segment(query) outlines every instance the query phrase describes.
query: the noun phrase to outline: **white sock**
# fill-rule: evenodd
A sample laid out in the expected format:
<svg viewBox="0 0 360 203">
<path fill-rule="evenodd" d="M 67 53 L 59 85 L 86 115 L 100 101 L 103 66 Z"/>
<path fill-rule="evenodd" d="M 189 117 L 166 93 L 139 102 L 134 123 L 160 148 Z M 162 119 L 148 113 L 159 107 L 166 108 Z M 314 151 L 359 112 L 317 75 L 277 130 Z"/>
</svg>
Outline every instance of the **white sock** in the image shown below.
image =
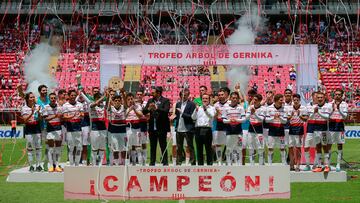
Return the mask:
<svg viewBox="0 0 360 203">
<path fill-rule="evenodd" d="M 229 148 L 227 147 L 225 154 L 226 154 L 226 163 L 227 165 L 231 165 L 232 160 L 232 156 Z"/>
<path fill-rule="evenodd" d="M 268 164 L 271 165 L 272 165 L 272 159 L 273 151 L 268 151 Z"/>
<path fill-rule="evenodd" d="M 254 165 L 254 157 L 255 159 L 254 155 L 254 151 L 252 148 L 250 151 L 250 155 L 249 160 L 250 158 L 250 164 L 253 165 Z"/>
<path fill-rule="evenodd" d="M 110 152 L 109 155 L 110 166 L 114 165 L 114 156 L 113 152 Z"/>
<path fill-rule="evenodd" d="M 131 150 L 131 154 L 132 164 L 135 165 L 136 165 L 136 151 L 135 150 Z"/>
<path fill-rule="evenodd" d="M 176 166 L 176 161 L 177 161 L 176 157 L 172 157 L 173 166 Z"/>
<path fill-rule="evenodd" d="M 55 152 L 56 158 L 55 163 L 58 167 L 59 166 L 61 159 L 61 155 L 62 147 L 55 147 Z"/>
<path fill-rule="evenodd" d="M 310 155 L 308 151 L 306 152 L 304 152 L 306 165 L 309 166 L 310 164 Z"/>
<path fill-rule="evenodd" d="M 286 152 L 287 151 L 284 150 L 280 151 L 281 155 L 282 164 L 285 165 L 286 165 Z"/>
<path fill-rule="evenodd" d="M 129 159 L 125 159 L 125 164 L 126 166 L 130 165 L 130 160 Z"/>
<path fill-rule="evenodd" d="M 324 165 L 330 166 L 329 165 L 329 153 L 324 153 Z"/>
<path fill-rule="evenodd" d="M 53 154 L 54 156 L 54 148 L 52 147 L 51 146 L 48 150 L 48 154 L 47 154 L 49 162 L 50 168 L 53 167 L 54 162 L 53 158 L 54 158 Z"/>
<path fill-rule="evenodd" d="M 100 159 L 98 165 L 100 165 L 101 166 L 103 162 L 104 156 L 105 151 L 101 150 L 99 150 L 99 155 Z"/>
<path fill-rule="evenodd" d="M 33 157 L 34 155 L 34 151 L 32 150 L 30 151 L 29 149 L 27 153 L 28 153 L 28 161 L 30 166 L 34 166 L 34 161 Z"/>
<path fill-rule="evenodd" d="M 136 151 L 137 153 L 138 161 L 139 165 L 143 165 L 143 158 L 141 149 L 137 149 Z"/>
<path fill-rule="evenodd" d="M 216 154 L 217 160 L 220 164 L 222 160 L 222 156 L 221 147 L 220 146 L 216 146 L 215 150 L 216 148 Z"/>
<path fill-rule="evenodd" d="M 263 152 L 259 150 L 258 152 L 259 154 L 259 165 L 264 165 L 264 156 Z"/>
<path fill-rule="evenodd" d="M 35 154 L 36 152 L 36 166 L 39 166 L 41 161 L 41 153 L 42 155 L 41 149 L 36 149 Z"/>
<path fill-rule="evenodd" d="M 239 166 L 243 164 L 242 161 L 243 154 L 242 153 L 242 149 L 241 149 L 236 153 L 238 157 L 237 157 L 236 161 L 237 159 L 237 163 Z"/>
<path fill-rule="evenodd" d="M 75 153 L 75 165 L 78 166 L 80 162 L 81 156 L 82 148 L 78 149 L 77 149 Z"/>
<path fill-rule="evenodd" d="M 322 160 L 321 162 L 322 158 L 322 154 L 321 153 L 317 153 L 317 165 L 320 166 L 322 165 Z"/>
<path fill-rule="evenodd" d="M 92 165 L 95 166 L 96 166 L 97 158 L 97 151 L 92 151 L 91 156 L 92 154 Z"/>
<path fill-rule="evenodd" d="M 147 149 L 142 149 L 143 163 L 143 165 L 145 165 L 147 161 Z"/>
<path fill-rule="evenodd" d="M 190 158 L 188 157 L 187 156 L 185 160 L 185 164 L 187 167 L 190 163 L 188 162 L 190 162 Z"/>
<path fill-rule="evenodd" d="M 338 150 L 337 161 L 337 165 L 341 166 L 340 165 L 342 159 L 342 155 L 343 151 L 342 150 Z"/>
</svg>

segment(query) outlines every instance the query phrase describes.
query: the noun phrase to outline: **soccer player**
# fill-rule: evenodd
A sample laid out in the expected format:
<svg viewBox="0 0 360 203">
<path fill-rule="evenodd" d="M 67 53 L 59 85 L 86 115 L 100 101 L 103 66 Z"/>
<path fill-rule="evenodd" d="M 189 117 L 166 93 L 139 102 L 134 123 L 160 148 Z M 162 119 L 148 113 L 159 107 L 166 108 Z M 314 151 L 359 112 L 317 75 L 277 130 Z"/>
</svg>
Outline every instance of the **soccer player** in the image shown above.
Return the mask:
<svg viewBox="0 0 360 203">
<path fill-rule="evenodd" d="M 147 129 L 148 121 L 148 117 L 145 115 L 144 114 L 142 118 L 140 118 L 140 132 L 142 149 L 141 150 L 141 156 L 143 157 L 141 165 L 145 165 L 147 158 L 147 150 L 148 136 Z M 148 102 L 143 100 L 144 95 L 144 91 L 143 89 L 139 89 L 136 93 L 136 99 L 135 97 L 136 102 L 136 106 L 137 105 L 141 107 L 141 111 L 144 109 L 147 103 Z"/>
<path fill-rule="evenodd" d="M 61 107 L 58 105 L 56 95 L 55 93 L 51 93 L 49 94 L 50 104 L 44 106 L 44 107 L 41 111 L 41 113 L 44 118 L 45 119 L 47 128 L 46 127 L 47 132 L 47 136 L 46 136 L 48 147 L 49 145 L 48 154 L 47 153 L 48 158 L 50 167 L 48 170 L 50 172 L 62 172 L 62 168 L 59 165 L 61 157 L 62 131 L 62 122 L 61 124 L 62 112 Z"/>
<path fill-rule="evenodd" d="M 223 121 L 222 116 L 222 111 L 229 105 L 228 98 L 230 91 L 227 87 L 225 87 L 220 89 L 218 93 L 219 101 L 214 104 L 215 110 L 216 110 L 216 114 L 215 116 L 217 121 L 216 125 L 216 129 L 213 136 L 213 143 L 215 147 L 215 152 L 217 161 L 219 165 L 222 165 L 222 151 L 221 147 L 225 144 L 226 140 L 226 126 Z"/>
<path fill-rule="evenodd" d="M 317 152 L 315 157 L 317 165 L 313 164 L 317 167 L 312 171 L 315 172 L 322 172 L 320 171 L 328 172 L 330 171 L 329 162 L 329 155 L 327 145 L 330 138 L 328 131 L 328 120 L 332 111 L 332 105 L 325 102 L 325 97 L 324 93 L 320 92 L 317 92 L 317 105 L 315 105 L 314 110 L 314 111 L 309 113 L 309 116 L 314 120 L 316 125 L 314 131 L 315 137 L 319 137 L 317 138 L 321 140 L 320 141 L 316 146 L 316 152 Z M 321 165 L 322 148 L 323 148 L 324 154 L 324 162 L 325 166 L 324 169 Z"/>
<path fill-rule="evenodd" d="M 112 99 L 112 103 L 110 107 L 109 114 L 109 125 L 108 129 L 109 133 L 109 146 L 110 150 L 113 155 L 113 160 L 110 160 L 110 165 L 114 164 L 117 165 L 124 165 L 125 163 L 127 147 L 126 140 L 127 142 L 126 133 L 125 110 L 123 105 L 122 104 L 122 100 L 120 95 L 115 95 Z"/>
<path fill-rule="evenodd" d="M 264 165 L 264 152 L 265 144 L 263 134 L 263 123 L 265 116 L 266 111 L 265 107 L 261 105 L 262 97 L 260 94 L 255 94 L 252 101 L 253 104 L 249 106 L 246 113 L 246 117 L 250 122 L 248 138 L 249 143 L 250 157 L 250 164 L 254 166 L 254 152 L 255 148 L 258 152 L 259 156 L 259 165 Z"/>
<path fill-rule="evenodd" d="M 245 112 L 243 106 L 239 105 L 240 97 L 237 91 L 230 94 L 230 103 L 227 107 L 223 109 L 222 116 L 224 124 L 226 124 L 226 159 L 227 165 L 231 165 L 234 161 L 238 165 L 242 165 L 242 143 L 246 141 L 242 137 L 242 127 L 241 123 L 245 120 Z"/>
<path fill-rule="evenodd" d="M 317 105 L 317 94 L 318 93 L 314 92 L 312 94 L 312 102 L 311 102 L 307 105 L 307 109 L 309 116 L 307 126 L 307 132 L 305 140 L 304 148 L 304 152 L 306 165 L 304 169 L 304 171 L 309 171 L 311 170 L 310 165 L 310 153 L 309 155 L 310 148 L 314 148 L 320 141 L 319 137 L 316 137 L 314 133 L 314 132 L 316 125 L 316 119 L 309 115 L 312 114 L 313 114 L 315 106 Z M 314 161 L 313 170 L 317 164 L 317 159 L 315 159 Z"/>
<path fill-rule="evenodd" d="M 89 112 L 90 112 L 90 103 L 92 102 L 84 92 L 85 91 L 81 91 L 80 95 L 75 99 L 83 105 L 83 113 L 84 115 L 81 120 L 81 128 L 82 146 L 82 150 L 81 161 L 83 165 L 86 160 L 87 164 L 90 164 L 87 155 L 87 148 L 90 143 L 89 139 L 90 137 L 90 122 L 91 124 Z M 94 97 L 90 97 L 93 99 L 94 99 Z"/>
<path fill-rule="evenodd" d="M 91 103 L 90 106 L 90 117 L 91 121 L 90 140 L 91 147 L 92 153 L 92 164 L 93 166 L 102 164 L 102 159 L 104 155 L 106 148 L 106 139 L 107 131 L 105 123 L 105 104 L 104 99 L 107 94 L 102 95 L 99 92 L 94 95 L 93 95 L 95 102 Z M 99 161 L 97 165 L 97 162 L 99 156 Z"/>
<path fill-rule="evenodd" d="M 292 102 L 292 90 L 288 89 L 287 88 L 284 92 L 284 101 L 285 99 L 284 108 L 286 114 L 287 112 L 287 115 L 289 111 L 293 105 Z M 289 140 L 289 131 L 290 125 L 288 121 L 284 126 L 285 132 L 285 145 L 288 146 Z M 291 156 L 290 154 L 293 153 L 289 151 L 289 157 L 290 156 Z"/>
<path fill-rule="evenodd" d="M 80 161 L 82 148 L 82 142 L 81 119 L 83 118 L 84 114 L 83 105 L 79 102 L 76 101 L 77 94 L 75 90 L 69 90 L 68 93 L 69 97 L 69 101 L 64 104 L 62 109 L 63 113 L 63 120 L 65 121 L 67 130 L 66 137 L 67 142 L 69 149 L 68 158 L 69 156 L 70 165 L 73 166 L 78 166 Z M 75 160 L 74 157 L 74 152 L 75 154 Z"/>
<path fill-rule="evenodd" d="M 307 107 L 301 105 L 300 100 L 300 95 L 298 94 L 294 94 L 293 97 L 293 104 L 288 110 L 287 114 L 290 126 L 289 129 L 289 147 L 290 165 L 290 169 L 299 172 L 300 170 L 299 165 L 300 167 L 301 153 L 302 137 L 304 134 L 304 125 L 308 117 Z"/>
<path fill-rule="evenodd" d="M 40 166 L 41 156 L 41 136 L 40 115 L 39 110 L 40 112 L 40 106 L 35 103 L 35 98 L 34 93 L 30 92 L 25 95 L 25 105 L 21 109 L 21 116 L 26 128 L 24 130 L 26 141 L 26 146 L 30 168 L 29 167 L 30 172 L 38 171 L 38 172 L 42 171 L 42 167 Z M 35 165 L 34 162 L 34 154 L 35 156 Z"/>
<path fill-rule="evenodd" d="M 345 142 L 344 136 L 345 126 L 344 121 L 348 115 L 348 104 L 344 101 L 343 100 L 343 91 L 340 89 L 336 89 L 335 94 L 334 100 L 332 103 L 332 111 L 330 116 L 329 125 L 329 129 L 331 140 L 328 146 L 329 150 L 331 150 L 332 144 L 335 143 L 337 144 L 338 152 L 336 170 L 338 173 L 341 169 L 340 164 L 342 157 L 342 153 L 343 145 Z"/>
<path fill-rule="evenodd" d="M 142 153 L 141 152 L 141 146 L 144 138 L 141 136 L 140 127 L 140 120 L 143 116 L 142 110 L 141 106 L 137 105 L 134 100 L 134 95 L 131 93 L 127 93 L 126 97 L 126 101 L 125 118 L 128 125 L 126 129 L 126 133 L 128 141 L 128 146 L 131 147 L 131 157 L 132 165 L 136 165 L 136 158 L 138 158 L 138 162 L 142 164 L 145 161 Z"/>
<path fill-rule="evenodd" d="M 266 97 L 262 104 L 265 108 L 264 111 L 266 112 L 268 107 L 271 107 L 269 106 L 273 105 L 274 99 L 274 92 L 270 90 L 269 89 L 266 93 Z M 263 133 L 265 146 L 269 145 L 268 144 L 269 127 L 269 125 L 264 118 L 263 127 Z"/>
<path fill-rule="evenodd" d="M 268 161 L 269 165 L 272 165 L 274 147 L 279 145 L 281 156 L 282 164 L 286 166 L 285 146 L 286 148 L 285 141 L 285 136 L 284 125 L 286 124 L 287 120 L 286 114 L 283 105 L 283 95 L 281 94 L 276 94 L 274 97 L 274 104 L 273 104 L 267 108 L 265 121 L 269 124 L 268 150 Z"/>
</svg>

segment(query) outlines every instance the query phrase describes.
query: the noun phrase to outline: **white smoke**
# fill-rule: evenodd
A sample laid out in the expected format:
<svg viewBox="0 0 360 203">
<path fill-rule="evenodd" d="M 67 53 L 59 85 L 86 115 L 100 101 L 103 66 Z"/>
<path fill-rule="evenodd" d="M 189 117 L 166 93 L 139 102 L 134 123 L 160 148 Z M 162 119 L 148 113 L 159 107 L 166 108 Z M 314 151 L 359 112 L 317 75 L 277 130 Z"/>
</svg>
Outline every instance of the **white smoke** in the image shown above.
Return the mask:
<svg viewBox="0 0 360 203">
<path fill-rule="evenodd" d="M 57 87 L 57 83 L 55 78 L 51 75 L 49 67 L 51 56 L 57 49 L 46 43 L 39 43 L 25 58 L 24 70 L 25 78 L 26 82 L 29 84 L 26 92 L 32 92 L 36 95 L 39 96 L 38 90 L 38 86 L 43 84 L 47 86 L 49 92 L 53 91 Z"/>
<path fill-rule="evenodd" d="M 262 17 L 258 12 L 256 5 L 252 5 L 250 10 L 245 13 L 235 24 L 237 27 L 233 34 L 226 39 L 226 44 L 254 44 L 258 31 L 262 31 L 265 30 L 265 26 L 267 19 Z M 251 73 L 250 67 L 246 66 L 228 66 L 226 74 L 227 78 L 230 82 L 231 90 L 238 83 L 240 84 L 241 90 L 243 93 L 247 90 L 248 84 L 251 77 Z"/>
</svg>

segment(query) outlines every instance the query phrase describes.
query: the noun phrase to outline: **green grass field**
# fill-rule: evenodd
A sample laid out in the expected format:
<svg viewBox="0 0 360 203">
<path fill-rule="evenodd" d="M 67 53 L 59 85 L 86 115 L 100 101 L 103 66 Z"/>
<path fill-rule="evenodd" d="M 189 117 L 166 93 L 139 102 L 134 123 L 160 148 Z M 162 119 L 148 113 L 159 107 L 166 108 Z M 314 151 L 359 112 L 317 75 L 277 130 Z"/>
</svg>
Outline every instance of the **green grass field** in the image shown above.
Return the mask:
<svg viewBox="0 0 360 203">
<path fill-rule="evenodd" d="M 63 183 L 10 183 L 6 182 L 7 174 L 13 169 L 25 166 L 27 157 L 24 150 L 25 143 L 24 140 L 18 140 L 15 142 L 12 140 L 0 140 L 0 187 L 2 190 L 0 193 L 0 202 L 8 203 L 9 202 L 66 202 L 79 202 L 77 201 L 65 201 L 63 197 Z M 356 178 L 360 173 L 357 169 L 359 168 L 360 156 L 360 152 L 359 148 L 360 144 L 360 140 L 347 140 L 344 149 L 344 159 L 351 164 L 352 168 L 347 168 L 348 174 L 350 176 L 356 177 L 345 183 L 291 183 L 291 200 L 241 200 L 242 202 L 297 202 L 301 203 L 308 202 L 360 202 L 360 179 Z M 189 200 L 188 202 L 239 202 L 240 200 L 225 200 L 201 201 Z M 155 201 L 158 202 L 178 202 L 176 201 Z M 100 201 L 83 201 L 86 202 L 102 202 Z M 334 162 L 335 159 L 335 155 L 331 157 Z M 145 202 L 143 201 L 130 201 L 133 202 Z M 63 158 L 65 161 L 65 154 Z"/>
</svg>

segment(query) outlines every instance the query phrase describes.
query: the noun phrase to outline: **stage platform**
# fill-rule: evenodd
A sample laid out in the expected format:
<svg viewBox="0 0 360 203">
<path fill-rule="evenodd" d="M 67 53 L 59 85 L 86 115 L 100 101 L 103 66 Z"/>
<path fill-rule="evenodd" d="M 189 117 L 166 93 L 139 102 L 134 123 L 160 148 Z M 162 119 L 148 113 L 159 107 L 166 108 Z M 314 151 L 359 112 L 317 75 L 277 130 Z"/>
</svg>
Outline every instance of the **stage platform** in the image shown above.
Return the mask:
<svg viewBox="0 0 360 203">
<path fill-rule="evenodd" d="M 7 182 L 53 182 L 60 183 L 64 182 L 64 173 L 51 172 L 29 172 L 28 167 L 17 169 L 10 172 L 9 176 L 7 178 Z M 346 171 L 336 172 L 333 166 L 332 169 L 329 173 L 322 173 L 324 172 L 317 173 L 306 171 L 295 172 L 293 171 L 290 172 L 290 182 L 347 182 L 347 175 Z M 85 169 L 92 166 L 78 166 Z M 107 165 L 102 167 L 108 167 Z M 179 167 L 184 167 L 182 166 L 176 166 Z M 304 166 L 300 167 L 303 168 Z"/>
</svg>

